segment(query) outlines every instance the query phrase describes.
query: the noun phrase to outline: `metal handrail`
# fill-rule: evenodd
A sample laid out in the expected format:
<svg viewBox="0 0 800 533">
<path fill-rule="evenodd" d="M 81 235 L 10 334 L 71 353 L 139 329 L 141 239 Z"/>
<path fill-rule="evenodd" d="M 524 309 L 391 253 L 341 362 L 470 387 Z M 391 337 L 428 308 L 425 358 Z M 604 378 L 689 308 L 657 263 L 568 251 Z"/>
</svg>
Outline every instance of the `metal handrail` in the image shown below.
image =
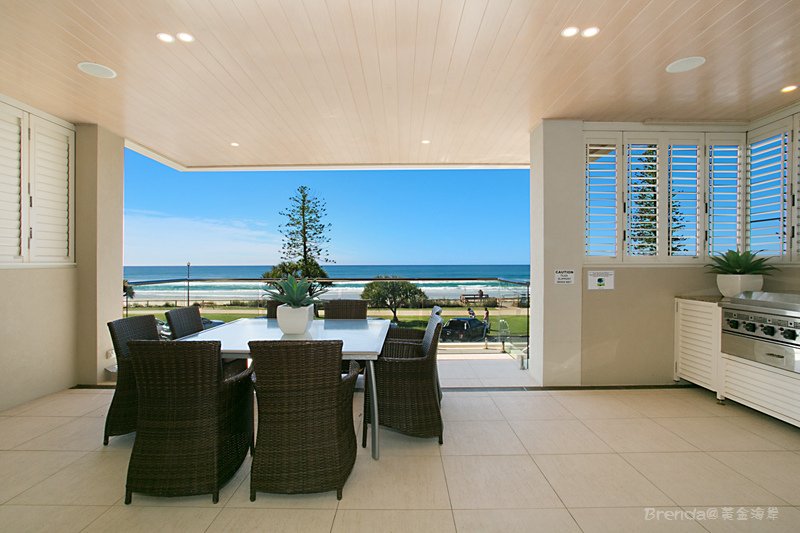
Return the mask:
<svg viewBox="0 0 800 533">
<path fill-rule="evenodd" d="M 492 277 L 486 278 L 466 277 L 428 278 L 421 278 L 381 277 L 377 278 L 371 277 L 366 278 L 308 278 L 312 281 L 319 282 L 360 282 L 383 281 L 407 281 L 411 282 L 418 281 L 429 282 L 442 281 L 493 281 L 529 287 L 531 282 L 510 280 L 503 278 Z M 173 278 L 175 279 L 133 281 L 129 281 L 130 286 L 147 285 L 156 285 L 161 284 L 185 282 L 189 281 L 194 282 L 269 282 L 280 281 L 281 278 Z"/>
</svg>

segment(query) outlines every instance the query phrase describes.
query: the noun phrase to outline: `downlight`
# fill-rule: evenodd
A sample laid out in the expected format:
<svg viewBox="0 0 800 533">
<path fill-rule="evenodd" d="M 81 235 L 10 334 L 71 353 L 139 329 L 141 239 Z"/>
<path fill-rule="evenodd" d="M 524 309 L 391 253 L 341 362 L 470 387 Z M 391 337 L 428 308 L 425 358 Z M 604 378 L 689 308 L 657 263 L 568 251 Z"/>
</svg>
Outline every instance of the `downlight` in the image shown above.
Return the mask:
<svg viewBox="0 0 800 533">
<path fill-rule="evenodd" d="M 692 56 L 679 59 L 667 65 L 666 72 L 671 73 L 680 73 L 693 70 L 703 65 L 707 60 L 701 56 Z"/>
<path fill-rule="evenodd" d="M 112 69 L 101 64 L 90 62 L 82 62 L 77 65 L 79 70 L 91 76 L 104 79 L 114 79 L 118 74 Z"/>
</svg>

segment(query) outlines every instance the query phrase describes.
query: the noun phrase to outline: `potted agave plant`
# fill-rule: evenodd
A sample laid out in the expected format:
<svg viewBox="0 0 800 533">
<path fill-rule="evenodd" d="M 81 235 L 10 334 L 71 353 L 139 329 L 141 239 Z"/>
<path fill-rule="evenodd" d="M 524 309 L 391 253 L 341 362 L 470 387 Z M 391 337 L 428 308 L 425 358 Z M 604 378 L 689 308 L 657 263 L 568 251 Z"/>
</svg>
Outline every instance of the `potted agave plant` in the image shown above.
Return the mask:
<svg viewBox="0 0 800 533">
<path fill-rule="evenodd" d="M 768 264 L 769 258 L 765 257 L 757 258 L 757 252 L 729 250 L 723 254 L 721 253 L 711 257 L 712 263 L 707 265 L 711 273 L 717 274 L 717 285 L 723 296 L 732 297 L 744 291 L 760 291 L 763 286 L 763 275 L 770 275 L 772 271 L 778 270 L 775 266 Z"/>
<path fill-rule="evenodd" d="M 277 321 L 280 328 L 285 334 L 303 334 L 308 331 L 314 316 L 313 307 L 319 296 L 328 290 L 322 288 L 304 278 L 297 279 L 291 275 L 286 278 L 274 283 L 274 289 L 265 289 L 272 299 L 282 303 L 277 309 Z"/>
</svg>

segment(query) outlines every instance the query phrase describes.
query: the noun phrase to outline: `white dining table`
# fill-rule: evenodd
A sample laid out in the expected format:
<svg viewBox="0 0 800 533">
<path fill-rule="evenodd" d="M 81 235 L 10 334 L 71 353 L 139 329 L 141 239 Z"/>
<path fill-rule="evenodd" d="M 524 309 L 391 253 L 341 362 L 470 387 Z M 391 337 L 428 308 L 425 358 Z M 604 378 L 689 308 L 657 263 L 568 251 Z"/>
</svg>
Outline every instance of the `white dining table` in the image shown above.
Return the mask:
<svg viewBox="0 0 800 533">
<path fill-rule="evenodd" d="M 370 388 L 371 412 L 371 439 L 373 459 L 379 459 L 379 430 L 377 386 L 374 376 L 374 363 L 381 351 L 391 323 L 384 319 L 343 319 L 313 320 L 309 331 L 302 335 L 288 335 L 283 333 L 278 326 L 276 319 L 262 318 L 242 318 L 178 339 L 182 341 L 221 341 L 221 355 L 226 359 L 241 358 L 250 358 L 248 342 L 254 340 L 343 340 L 342 359 L 365 361 L 367 374 L 366 382 Z"/>
</svg>

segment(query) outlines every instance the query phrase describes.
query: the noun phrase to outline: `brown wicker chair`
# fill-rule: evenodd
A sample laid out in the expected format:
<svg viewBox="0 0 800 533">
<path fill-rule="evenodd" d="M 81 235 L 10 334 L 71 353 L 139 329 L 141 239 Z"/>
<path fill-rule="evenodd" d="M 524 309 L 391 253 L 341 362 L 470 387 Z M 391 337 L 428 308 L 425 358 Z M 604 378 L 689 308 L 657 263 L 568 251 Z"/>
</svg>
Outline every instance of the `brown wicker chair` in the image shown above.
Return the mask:
<svg viewBox="0 0 800 533">
<path fill-rule="evenodd" d="M 325 319 L 367 319 L 367 306 L 368 302 L 365 300 L 354 300 L 341 299 L 337 300 L 325 300 L 323 310 Z"/>
<path fill-rule="evenodd" d="M 401 341 L 411 341 L 422 342 L 424 335 L 424 331 L 416 329 L 409 328 L 391 327 L 387 335 L 386 341 L 400 340 Z M 441 306 L 433 306 L 431 312 L 430 316 L 440 316 L 442 311 Z"/>
<path fill-rule="evenodd" d="M 258 405 L 258 431 L 251 472 L 250 500 L 255 502 L 256 492 L 283 493 L 287 494 L 320 492 L 336 490 L 338 499 L 342 498 L 342 489 L 354 465 L 357 446 L 353 421 L 352 399 L 357 373 L 357 365 L 353 364 L 347 376 L 342 377 L 339 372 L 341 357 L 342 341 L 251 341 L 249 345 L 256 377 L 255 386 Z"/>
<path fill-rule="evenodd" d="M 281 304 L 281 302 L 274 300 L 266 300 L 266 318 L 270 318 L 275 319 L 277 318 L 277 309 Z"/>
<path fill-rule="evenodd" d="M 107 323 L 117 359 L 117 380 L 114 395 L 107 414 L 105 426 L 103 444 L 108 445 L 109 437 L 123 435 L 136 431 L 137 412 L 138 408 L 136 383 L 130 360 L 128 341 L 133 340 L 159 340 L 159 333 L 156 320 L 153 315 L 142 315 L 117 320 Z"/>
<path fill-rule="evenodd" d="M 436 358 L 442 323 L 440 316 L 432 315 L 422 343 L 385 343 L 383 353 L 375 362 L 375 376 L 377 383 L 379 418 L 380 425 L 391 428 L 408 435 L 418 437 L 438 437 L 441 445 L 443 441 L 443 424 L 441 416 L 436 367 Z M 365 387 L 362 447 L 366 447 L 367 424 L 371 422 L 369 387 Z"/>
<path fill-rule="evenodd" d="M 198 306 L 191 306 L 170 310 L 165 313 L 170 330 L 172 339 L 179 339 L 199 332 L 204 330 L 204 324 Z M 247 367 L 247 363 L 246 359 L 240 358 L 238 359 L 223 359 L 223 369 L 226 376 L 231 376 L 244 371 Z"/>
<path fill-rule="evenodd" d="M 220 343 L 216 341 L 131 341 L 130 345 L 132 367 L 137 381 L 139 403 L 137 432 L 128 467 L 125 501 L 128 505 L 134 492 L 158 496 L 183 496 L 212 493 L 212 502 L 218 503 L 220 489 L 239 469 L 253 443 L 253 402 L 251 370 L 223 379 L 220 355 Z"/>
<path fill-rule="evenodd" d="M 366 300 L 339 299 L 337 300 L 328 300 L 324 301 L 324 317 L 326 320 L 357 319 L 366 319 L 368 303 Z M 350 361 L 342 361 L 340 370 L 342 374 L 348 374 L 350 367 Z M 363 369 L 363 365 L 358 362 L 360 370 Z"/>
<path fill-rule="evenodd" d="M 199 309 L 196 305 L 187 307 L 170 310 L 165 313 L 170 330 L 172 340 L 179 339 L 198 332 L 202 331 L 204 327 Z"/>
</svg>

